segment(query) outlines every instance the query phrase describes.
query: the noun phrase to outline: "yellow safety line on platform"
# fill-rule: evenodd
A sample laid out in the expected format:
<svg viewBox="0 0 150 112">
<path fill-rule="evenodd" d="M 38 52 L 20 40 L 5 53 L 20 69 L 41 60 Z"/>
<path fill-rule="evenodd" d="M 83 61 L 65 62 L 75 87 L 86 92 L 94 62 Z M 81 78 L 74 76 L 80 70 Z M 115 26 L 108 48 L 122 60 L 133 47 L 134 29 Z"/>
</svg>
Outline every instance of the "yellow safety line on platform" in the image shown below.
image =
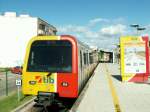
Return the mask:
<svg viewBox="0 0 150 112">
<path fill-rule="evenodd" d="M 115 109 L 115 112 L 122 112 L 120 106 L 118 97 L 114 86 L 110 75 L 110 72 L 109 72 L 107 67 L 105 63 L 105 65 L 107 74 L 107 78 L 109 83 L 109 85 L 111 92 L 112 96 Z"/>
</svg>

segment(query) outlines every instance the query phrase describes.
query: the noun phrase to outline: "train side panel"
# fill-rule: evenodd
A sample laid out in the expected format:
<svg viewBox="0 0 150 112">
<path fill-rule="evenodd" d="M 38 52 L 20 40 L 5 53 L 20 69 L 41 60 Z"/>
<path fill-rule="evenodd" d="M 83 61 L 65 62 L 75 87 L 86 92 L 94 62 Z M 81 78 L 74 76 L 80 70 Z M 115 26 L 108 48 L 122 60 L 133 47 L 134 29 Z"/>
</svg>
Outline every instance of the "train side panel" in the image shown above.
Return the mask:
<svg viewBox="0 0 150 112">
<path fill-rule="evenodd" d="M 92 74 L 93 70 L 94 70 L 98 63 L 98 55 L 97 51 L 94 51 L 87 46 L 84 45 L 80 43 L 78 43 L 78 71 L 79 69 L 78 74 L 79 72 L 78 77 L 78 85 L 79 93 L 81 92 L 88 80 Z"/>
</svg>

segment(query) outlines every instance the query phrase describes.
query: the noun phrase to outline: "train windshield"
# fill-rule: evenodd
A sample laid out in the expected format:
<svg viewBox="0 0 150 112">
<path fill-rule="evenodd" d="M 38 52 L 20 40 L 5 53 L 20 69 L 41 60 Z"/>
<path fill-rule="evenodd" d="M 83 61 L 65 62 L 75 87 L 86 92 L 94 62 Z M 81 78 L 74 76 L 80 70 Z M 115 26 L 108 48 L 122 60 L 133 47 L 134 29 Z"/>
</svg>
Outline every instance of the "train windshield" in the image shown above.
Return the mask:
<svg viewBox="0 0 150 112">
<path fill-rule="evenodd" d="M 43 41 L 36 41 L 32 43 L 30 51 L 29 58 L 28 62 L 27 71 L 32 72 L 71 72 L 72 70 L 72 45 L 69 41 L 65 40 L 58 41 L 58 40 L 45 40 Z"/>
</svg>

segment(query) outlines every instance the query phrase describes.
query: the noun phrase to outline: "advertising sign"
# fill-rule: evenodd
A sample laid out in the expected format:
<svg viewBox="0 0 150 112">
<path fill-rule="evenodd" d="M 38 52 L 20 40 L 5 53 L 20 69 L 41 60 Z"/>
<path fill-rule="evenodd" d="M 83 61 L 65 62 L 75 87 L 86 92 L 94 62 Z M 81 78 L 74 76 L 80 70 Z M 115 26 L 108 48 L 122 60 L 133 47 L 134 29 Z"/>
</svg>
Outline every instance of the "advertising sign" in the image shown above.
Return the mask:
<svg viewBox="0 0 150 112">
<path fill-rule="evenodd" d="M 121 54 L 121 71 L 122 79 L 123 81 L 140 82 L 146 81 L 148 79 L 149 67 L 149 57 L 148 37 L 133 37 L 130 36 L 126 37 L 122 37 L 120 38 Z"/>
</svg>

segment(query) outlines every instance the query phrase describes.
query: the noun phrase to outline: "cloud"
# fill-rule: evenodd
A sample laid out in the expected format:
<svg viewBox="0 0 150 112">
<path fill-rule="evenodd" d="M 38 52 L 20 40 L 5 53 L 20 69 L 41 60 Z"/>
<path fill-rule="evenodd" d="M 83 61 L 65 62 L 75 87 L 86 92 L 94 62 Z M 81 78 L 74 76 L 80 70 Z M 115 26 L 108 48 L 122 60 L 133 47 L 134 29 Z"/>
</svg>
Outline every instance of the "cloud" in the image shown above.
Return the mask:
<svg viewBox="0 0 150 112">
<path fill-rule="evenodd" d="M 113 19 L 111 22 L 115 24 L 120 24 L 118 23 L 123 24 L 124 23 L 125 25 L 126 21 L 124 18 L 120 17 L 116 19 Z"/>
<path fill-rule="evenodd" d="M 96 19 L 89 20 L 89 22 L 85 25 L 74 25 L 72 24 L 60 26 L 56 26 L 59 34 L 70 34 L 75 36 L 81 41 L 88 44 L 93 46 L 94 45 L 99 47 L 100 48 L 107 48 L 112 49 L 112 46 L 114 46 L 114 44 L 117 44 L 120 36 L 122 33 L 122 35 L 128 32 L 127 27 L 125 24 L 121 24 L 121 20 L 124 20 L 122 19 L 118 19 L 117 17 L 116 21 L 115 20 L 112 20 L 101 18 L 94 18 Z M 98 24 L 96 23 L 102 22 L 103 24 L 104 25 Z M 118 20 L 118 24 L 117 22 Z"/>
<path fill-rule="evenodd" d="M 96 18 L 89 21 L 89 23 L 90 23 L 93 24 L 91 23 L 103 22 L 109 22 L 109 20 L 104 18 Z"/>
<path fill-rule="evenodd" d="M 57 28 L 58 32 L 64 33 L 71 32 L 75 32 L 80 33 L 85 32 L 89 29 L 88 28 L 84 26 L 71 25 L 67 25 L 65 26 L 58 26 Z"/>
<path fill-rule="evenodd" d="M 103 22 L 101 23 L 105 23 L 109 22 L 109 20 L 104 18 L 96 18 L 89 21 L 89 26 L 92 26 L 98 23 Z"/>
<path fill-rule="evenodd" d="M 116 25 L 114 25 L 102 28 L 100 31 L 103 35 L 109 35 L 114 36 L 112 35 L 122 34 L 126 33 L 126 29 L 127 29 L 126 25 L 118 24 Z"/>
</svg>

